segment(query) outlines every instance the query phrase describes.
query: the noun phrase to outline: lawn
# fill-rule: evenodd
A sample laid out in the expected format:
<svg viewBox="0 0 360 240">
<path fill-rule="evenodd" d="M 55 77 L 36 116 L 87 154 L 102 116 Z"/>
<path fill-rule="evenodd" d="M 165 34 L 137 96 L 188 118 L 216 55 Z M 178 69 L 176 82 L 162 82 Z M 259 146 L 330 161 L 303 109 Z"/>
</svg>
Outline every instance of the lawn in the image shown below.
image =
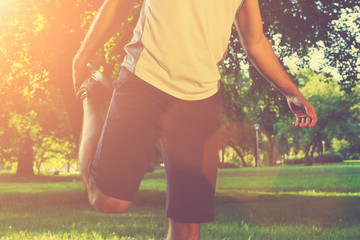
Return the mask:
<svg viewBox="0 0 360 240">
<path fill-rule="evenodd" d="M 201 239 L 277 239 L 360 239 L 360 162 L 349 161 L 337 164 L 315 165 L 311 167 L 293 166 L 219 170 L 216 199 L 216 209 L 217 217 L 215 222 L 202 225 L 201 232 Z M 82 182 L 79 176 L 38 176 L 31 178 L 17 178 L 11 175 L 0 174 L 0 239 L 166 239 L 167 221 L 164 217 L 166 183 L 164 171 L 159 169 L 153 173 L 147 174 L 142 184 L 138 195 L 134 203 L 126 213 L 119 215 L 96 213 L 87 203 Z"/>
</svg>

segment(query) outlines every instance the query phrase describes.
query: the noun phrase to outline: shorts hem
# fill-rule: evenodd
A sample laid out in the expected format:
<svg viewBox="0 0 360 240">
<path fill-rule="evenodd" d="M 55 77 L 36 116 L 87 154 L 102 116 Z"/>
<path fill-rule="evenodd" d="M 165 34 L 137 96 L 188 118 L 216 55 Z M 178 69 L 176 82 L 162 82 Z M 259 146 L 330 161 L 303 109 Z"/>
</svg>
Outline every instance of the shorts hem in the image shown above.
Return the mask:
<svg viewBox="0 0 360 240">
<path fill-rule="evenodd" d="M 109 197 L 111 197 L 120 200 L 132 202 L 134 199 L 135 197 L 132 193 L 131 195 L 129 194 L 119 193 L 119 191 L 111 188 L 110 186 L 114 185 L 109 183 L 103 183 L 105 182 L 100 183 L 99 178 L 97 181 L 96 178 L 93 172 L 92 167 L 89 168 L 90 176 L 93 182 L 100 191 L 102 193 Z"/>
</svg>

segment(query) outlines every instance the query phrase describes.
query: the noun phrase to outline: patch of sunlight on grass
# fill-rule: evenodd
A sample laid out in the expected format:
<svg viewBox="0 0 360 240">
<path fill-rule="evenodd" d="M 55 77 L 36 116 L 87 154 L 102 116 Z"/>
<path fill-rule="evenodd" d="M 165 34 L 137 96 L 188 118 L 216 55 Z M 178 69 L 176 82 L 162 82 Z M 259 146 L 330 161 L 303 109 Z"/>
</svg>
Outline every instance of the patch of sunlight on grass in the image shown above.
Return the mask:
<svg viewBox="0 0 360 240">
<path fill-rule="evenodd" d="M 47 233 L 37 233 L 26 231 L 19 231 L 21 232 L 16 232 L 8 233 L 0 237 L 0 240 L 21 240 L 25 239 L 42 240 L 46 239 L 59 240 L 115 240 L 136 240 L 136 238 L 135 238 L 124 236 L 121 237 L 117 236 L 117 233 L 108 234 L 104 236 L 100 233 L 95 232 L 95 231 L 87 233 L 82 233 L 75 231 L 71 232 L 59 233 L 45 232 Z M 156 240 L 153 238 L 146 238 L 149 240 Z"/>
<path fill-rule="evenodd" d="M 318 197 L 360 197 L 360 192 L 329 192 L 317 191 L 313 189 L 314 190 L 294 191 L 280 191 L 276 192 L 266 191 L 261 191 L 241 190 L 229 192 L 229 191 L 224 192 L 222 191 L 218 191 L 219 196 L 220 194 L 221 196 L 222 192 L 226 195 L 236 195 L 241 194 L 239 195 L 257 196 L 261 195 L 266 196 L 266 195 L 271 196 L 279 196 L 286 195 L 297 196 Z M 226 194 L 226 193 L 230 193 L 231 194 Z"/>
<path fill-rule="evenodd" d="M 296 191 L 284 192 L 264 192 L 259 194 L 268 195 L 288 195 L 305 196 L 324 197 L 358 197 L 360 196 L 360 192 L 324 192 L 312 190 L 305 190 L 307 191 L 302 191 L 294 192 Z"/>
<path fill-rule="evenodd" d="M 359 165 L 357 166 L 360 166 L 360 160 L 344 160 L 345 163 L 358 163 Z"/>
</svg>

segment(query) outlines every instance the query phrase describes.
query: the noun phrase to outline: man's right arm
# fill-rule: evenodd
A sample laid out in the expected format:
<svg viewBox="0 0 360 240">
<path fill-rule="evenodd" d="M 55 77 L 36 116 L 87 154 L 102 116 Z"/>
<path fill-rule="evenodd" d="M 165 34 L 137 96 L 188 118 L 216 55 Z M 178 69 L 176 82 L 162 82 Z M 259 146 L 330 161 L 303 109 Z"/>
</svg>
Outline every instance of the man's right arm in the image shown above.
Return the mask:
<svg viewBox="0 0 360 240">
<path fill-rule="evenodd" d="M 261 17 L 258 0 L 244 0 L 243 6 L 238 11 L 235 21 L 241 42 L 244 49 L 250 60 L 260 73 L 271 83 L 283 93 L 286 97 L 289 107 L 296 117 L 295 126 L 306 127 L 313 127 L 317 121 L 317 116 L 314 108 L 300 92 L 297 88 L 281 65 L 274 52 L 269 42 L 263 32 L 262 18 Z"/>
<path fill-rule="evenodd" d="M 101 46 L 120 28 L 121 24 L 125 22 L 130 15 L 134 6 L 137 1 L 135 0 L 105 0 L 100 8 L 85 37 L 80 47 L 73 60 L 73 80 L 75 91 L 77 91 L 80 86 L 86 75 L 86 65 L 90 59 Z"/>
</svg>

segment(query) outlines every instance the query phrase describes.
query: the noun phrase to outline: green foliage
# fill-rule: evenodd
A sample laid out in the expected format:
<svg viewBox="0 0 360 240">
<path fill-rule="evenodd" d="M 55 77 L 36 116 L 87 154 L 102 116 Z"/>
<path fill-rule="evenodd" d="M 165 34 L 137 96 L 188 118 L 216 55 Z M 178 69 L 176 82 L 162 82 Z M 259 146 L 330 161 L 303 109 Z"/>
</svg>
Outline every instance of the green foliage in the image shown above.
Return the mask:
<svg viewBox="0 0 360 240">
<path fill-rule="evenodd" d="M 79 47 L 82 40 L 102 1 L 89 0 L 65 1 L 51 0 L 47 1 L 1 0 L 0 5 L 0 96 L 2 100 L 0 104 L 0 161 L 16 161 L 18 156 L 26 141 L 27 136 L 31 135 L 32 145 L 39 146 L 44 143 L 43 137 L 53 136 L 51 137 L 77 142 L 80 133 L 82 114 L 81 105 L 76 103 L 72 85 L 71 70 L 72 59 Z M 129 18 L 128 24 L 120 24 L 117 36 L 111 39 L 93 60 L 96 66 L 100 66 L 108 76 L 118 73 L 120 60 L 124 56 L 123 45 L 129 41 L 140 9 L 139 5 L 143 1 L 139 1 L 135 4 L 133 17 Z M 33 153 L 29 152 L 23 156 L 29 162 L 32 158 Z"/>
<path fill-rule="evenodd" d="M 265 0 L 260 2 L 263 21 L 263 28 L 266 35 L 270 40 L 278 57 L 282 62 L 286 57 L 295 56 L 298 61 L 297 63 L 301 68 L 308 67 L 309 59 L 308 55 L 312 48 L 324 50 L 326 61 L 321 70 L 326 70 L 329 66 L 337 69 L 342 79 L 339 83 L 347 92 L 354 90 L 354 86 L 359 83 L 360 75 L 360 69 L 358 60 L 360 56 L 359 32 L 360 10 L 359 6 L 355 0 L 340 1 L 316 0 L 318 1 L 306 0 L 293 1 L 289 0 L 276 1 L 270 0 Z M 243 68 L 247 59 L 242 48 L 235 29 L 233 27 L 229 47 L 229 52 L 222 66 L 226 74 L 237 73 Z"/>
<path fill-rule="evenodd" d="M 333 138 L 331 142 L 331 146 L 333 151 L 341 154 L 345 156 L 345 155 L 348 151 L 350 149 L 350 145 L 349 141 L 348 141 L 344 139 L 339 140 L 335 138 Z"/>
<path fill-rule="evenodd" d="M 332 138 L 345 139 L 356 144 L 359 132 L 359 125 L 351 110 L 353 106 L 359 102 L 359 96 L 356 91 L 352 94 L 345 94 L 345 92 L 341 91 L 339 86 L 335 83 L 333 79 L 322 74 L 309 70 L 298 72 L 296 76 L 299 81 L 302 85 L 300 91 L 306 96 L 316 109 L 318 117 L 318 123 L 314 128 L 308 129 L 300 129 L 289 125 L 288 122 L 292 120 L 285 117 L 275 124 L 278 130 L 277 139 L 280 142 L 285 142 L 289 139 L 297 140 L 298 147 L 304 150 L 306 156 L 310 155 L 310 160 L 312 155 L 315 151 L 316 147 L 321 148 L 322 142 L 324 139 L 328 144 Z M 282 149 L 283 153 L 288 153 L 288 149 Z"/>
<path fill-rule="evenodd" d="M 360 153 L 354 153 L 348 157 L 351 159 L 352 160 L 360 160 Z"/>
<path fill-rule="evenodd" d="M 77 155 L 76 154 L 76 147 L 74 142 L 67 139 L 63 139 L 57 138 L 51 135 L 47 136 L 44 136 L 40 142 L 35 145 L 34 153 L 35 157 L 34 161 L 39 174 L 42 168 L 56 170 L 54 169 L 59 169 L 63 167 L 67 164 L 76 162 Z"/>
<path fill-rule="evenodd" d="M 329 163 L 338 163 L 343 161 L 343 159 L 342 154 L 329 152 L 330 153 L 325 153 L 321 155 L 316 156 L 314 159 L 314 163 L 318 163 L 322 164 Z M 282 162 L 286 165 L 293 165 L 304 164 L 306 163 L 306 159 L 303 157 L 295 157 L 291 158 L 287 158 Z"/>
<path fill-rule="evenodd" d="M 301 157 L 294 157 L 292 158 L 288 158 L 284 160 L 283 159 L 283 164 L 288 165 L 293 165 L 304 164 L 305 162 L 305 158 Z"/>
<path fill-rule="evenodd" d="M 318 156 L 314 158 L 315 163 L 338 163 L 343 161 L 343 158 L 341 154 L 337 153 L 325 153 L 323 154 Z"/>
<path fill-rule="evenodd" d="M 220 150 L 220 152 L 219 153 L 221 162 L 228 163 L 237 163 L 235 164 L 239 165 L 241 160 L 240 161 L 239 157 L 234 149 L 230 147 L 226 147 L 224 150 Z M 223 151 L 225 152 L 222 152 Z"/>
<path fill-rule="evenodd" d="M 31 148 L 23 148 L 29 135 L 33 146 L 41 144 L 43 136 L 54 135 L 58 137 L 71 139 L 71 131 L 69 118 L 66 113 L 62 91 L 58 88 L 65 82 L 71 83 L 71 75 L 63 74 L 72 70 L 69 64 L 79 43 L 76 39 L 81 36 L 80 27 L 75 25 L 80 21 L 85 1 L 41 1 L 5 0 L 0 2 L 0 73 L 0 96 L 2 100 L 0 104 L 0 161 L 16 161 L 22 153 L 25 162 L 29 162 L 31 166 L 32 156 Z M 65 101 L 69 100 L 73 96 L 72 91 L 66 91 L 69 96 Z M 70 103 L 74 106 L 74 102 Z M 29 171 L 33 170 L 29 167 Z"/>
<path fill-rule="evenodd" d="M 267 156 L 269 165 L 273 165 L 273 160 L 275 141 L 274 136 L 276 132 L 273 126 L 278 120 L 279 116 L 289 113 L 286 101 L 282 96 L 280 92 L 271 87 L 263 77 L 251 66 L 249 73 L 251 80 L 245 71 L 240 71 L 236 74 L 227 72 L 225 68 L 222 72 L 222 84 L 221 91 L 224 97 L 223 126 L 222 130 L 223 134 L 223 144 L 230 146 L 235 149 L 242 160 L 242 165 L 246 166 L 244 158 L 248 155 L 254 153 L 255 141 L 255 134 L 254 123 L 259 123 L 261 126 L 261 131 L 267 138 L 260 138 L 260 142 L 262 150 L 267 152 Z"/>
<path fill-rule="evenodd" d="M 31 137 L 34 141 L 38 139 L 38 136 L 42 129 L 39 123 L 35 120 L 37 113 L 33 110 L 23 115 L 22 115 L 14 113 L 10 113 L 9 123 L 9 127 L 12 128 L 12 127 L 16 129 L 17 133 L 20 135 L 24 135 L 29 133 Z"/>
</svg>

